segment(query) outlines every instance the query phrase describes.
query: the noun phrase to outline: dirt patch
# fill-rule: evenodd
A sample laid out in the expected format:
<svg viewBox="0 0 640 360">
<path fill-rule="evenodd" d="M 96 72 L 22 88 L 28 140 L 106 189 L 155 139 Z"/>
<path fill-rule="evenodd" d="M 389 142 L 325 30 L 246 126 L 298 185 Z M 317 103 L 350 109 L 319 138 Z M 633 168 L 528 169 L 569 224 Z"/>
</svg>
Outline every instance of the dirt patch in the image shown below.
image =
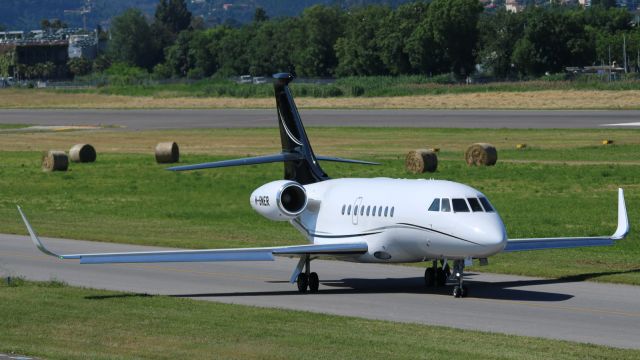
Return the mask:
<svg viewBox="0 0 640 360">
<path fill-rule="evenodd" d="M 300 108 L 343 108 L 366 109 L 516 109 L 640 109 L 640 90 L 622 91 L 567 91 L 553 90 L 551 91 L 519 92 L 496 92 L 388 97 L 362 98 L 296 98 Z M 249 99 L 237 98 L 153 97 L 137 97 L 95 94 L 69 94 L 40 90 L 1 90 L 0 108 L 25 108 L 132 109 L 167 108 L 274 108 L 274 100 L 270 98 Z"/>
</svg>

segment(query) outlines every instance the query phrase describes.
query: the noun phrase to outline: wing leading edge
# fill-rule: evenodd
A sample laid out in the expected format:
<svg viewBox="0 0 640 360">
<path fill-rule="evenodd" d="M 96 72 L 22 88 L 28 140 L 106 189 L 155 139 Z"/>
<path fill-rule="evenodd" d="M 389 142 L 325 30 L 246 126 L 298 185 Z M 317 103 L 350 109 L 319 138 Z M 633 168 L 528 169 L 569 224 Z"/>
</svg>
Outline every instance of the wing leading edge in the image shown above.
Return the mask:
<svg viewBox="0 0 640 360">
<path fill-rule="evenodd" d="M 275 255 L 288 256 L 317 255 L 343 255 L 362 254 L 368 251 L 368 243 L 362 242 L 331 244 L 313 244 L 277 247 L 251 248 L 221 249 L 189 250 L 179 250 L 136 252 L 108 253 L 68 254 L 57 254 L 47 249 L 37 235 L 19 205 L 18 210 L 25 224 L 31 239 L 37 248 L 44 253 L 64 260 L 77 259 L 83 264 L 128 263 L 184 262 L 246 261 L 273 261 Z"/>
<path fill-rule="evenodd" d="M 613 245 L 617 241 L 625 238 L 630 229 L 624 197 L 623 189 L 618 189 L 618 221 L 617 228 L 613 235 L 609 236 L 593 237 L 570 237 L 548 238 L 536 238 L 508 239 L 504 252 L 567 248 Z"/>
</svg>

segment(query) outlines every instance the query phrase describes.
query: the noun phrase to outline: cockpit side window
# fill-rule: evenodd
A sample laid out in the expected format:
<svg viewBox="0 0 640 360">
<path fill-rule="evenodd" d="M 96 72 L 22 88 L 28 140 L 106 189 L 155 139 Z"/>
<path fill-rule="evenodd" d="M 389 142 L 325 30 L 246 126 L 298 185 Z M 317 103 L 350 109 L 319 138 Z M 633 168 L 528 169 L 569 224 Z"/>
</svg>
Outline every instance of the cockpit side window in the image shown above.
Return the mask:
<svg viewBox="0 0 640 360">
<path fill-rule="evenodd" d="M 428 209 L 428 211 L 439 211 L 440 209 L 440 200 L 441 199 L 437 198 L 433 200 L 433 201 Z"/>
<path fill-rule="evenodd" d="M 466 201 L 462 198 L 463 199 L 452 199 L 453 208 L 454 212 L 469 212 L 469 209 Z"/>
<path fill-rule="evenodd" d="M 448 198 L 444 198 L 443 200 L 442 198 L 441 211 L 444 212 L 450 212 L 451 210 L 450 201 Z"/>
<path fill-rule="evenodd" d="M 479 199 L 486 212 L 493 212 L 495 211 L 492 206 L 489 202 L 485 197 L 479 197 Z"/>
<path fill-rule="evenodd" d="M 471 210 L 474 212 L 483 212 L 483 210 L 477 198 L 467 198 L 468 202 L 471 207 Z"/>
</svg>

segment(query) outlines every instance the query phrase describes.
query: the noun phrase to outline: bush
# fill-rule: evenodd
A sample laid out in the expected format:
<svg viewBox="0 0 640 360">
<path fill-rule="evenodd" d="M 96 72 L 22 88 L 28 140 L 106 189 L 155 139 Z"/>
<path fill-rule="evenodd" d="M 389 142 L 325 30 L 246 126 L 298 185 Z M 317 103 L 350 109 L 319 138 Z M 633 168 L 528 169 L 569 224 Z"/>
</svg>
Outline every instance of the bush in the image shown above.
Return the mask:
<svg viewBox="0 0 640 360">
<path fill-rule="evenodd" d="M 137 85 L 145 83 L 149 80 L 149 73 L 144 69 L 133 66 L 129 66 L 123 63 L 114 63 L 105 71 L 109 84 L 118 86 L 127 85 Z"/>
</svg>

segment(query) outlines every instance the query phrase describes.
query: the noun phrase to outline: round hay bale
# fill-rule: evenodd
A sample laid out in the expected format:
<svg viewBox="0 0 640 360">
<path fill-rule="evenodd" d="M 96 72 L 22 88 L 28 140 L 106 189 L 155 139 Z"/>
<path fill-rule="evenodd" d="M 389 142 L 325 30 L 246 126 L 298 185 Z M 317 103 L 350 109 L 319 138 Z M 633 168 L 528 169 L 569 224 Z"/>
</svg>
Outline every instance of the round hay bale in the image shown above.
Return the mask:
<svg viewBox="0 0 640 360">
<path fill-rule="evenodd" d="M 90 162 L 94 162 L 96 159 L 96 152 L 93 146 L 89 144 L 76 144 L 70 149 L 69 154 L 70 161 L 83 163 Z"/>
<path fill-rule="evenodd" d="M 435 172 L 437 168 L 438 161 L 436 152 L 432 150 L 422 149 L 417 149 L 409 152 L 406 157 L 405 162 L 406 169 L 410 172 L 414 173 Z"/>
<path fill-rule="evenodd" d="M 465 159 L 468 165 L 485 166 L 492 166 L 496 164 L 497 160 L 497 152 L 496 148 L 492 145 L 487 143 L 477 143 L 469 146 L 465 153 Z"/>
<path fill-rule="evenodd" d="M 157 163 L 175 163 L 179 161 L 179 148 L 176 142 L 163 142 L 162 143 L 158 143 L 155 149 L 155 155 Z"/>
<path fill-rule="evenodd" d="M 44 152 L 42 159 L 42 167 L 43 171 L 67 171 L 69 162 L 67 154 L 63 151 L 53 151 Z"/>
</svg>

